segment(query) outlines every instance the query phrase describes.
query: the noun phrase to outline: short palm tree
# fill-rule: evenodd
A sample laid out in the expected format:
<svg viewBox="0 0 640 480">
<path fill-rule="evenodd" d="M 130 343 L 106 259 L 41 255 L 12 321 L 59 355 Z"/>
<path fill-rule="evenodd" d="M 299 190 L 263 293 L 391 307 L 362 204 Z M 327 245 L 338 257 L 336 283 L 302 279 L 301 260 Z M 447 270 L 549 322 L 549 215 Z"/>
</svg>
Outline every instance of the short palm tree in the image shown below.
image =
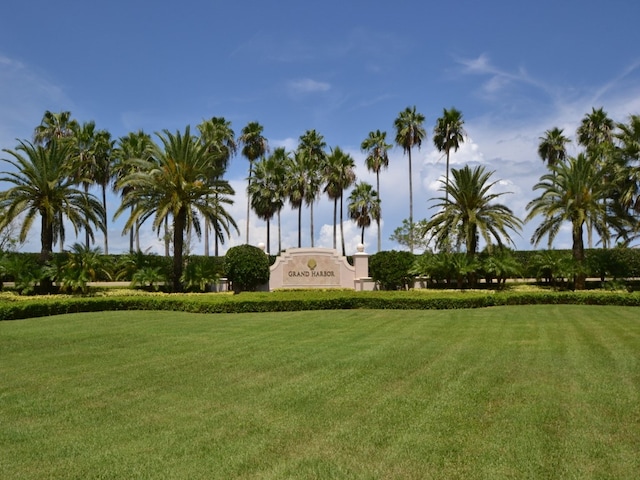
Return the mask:
<svg viewBox="0 0 640 480">
<path fill-rule="evenodd" d="M 542 191 L 540 195 L 532 200 L 527 206 L 529 213 L 525 221 L 529 221 L 538 216 L 543 216 L 542 223 L 537 227 L 530 241 L 536 246 L 546 236 L 548 236 L 549 248 L 564 222 L 569 222 L 572 228 L 573 258 L 578 266 L 575 287 L 582 290 L 585 286 L 585 277 L 583 265 L 585 258 L 583 232 L 585 226 L 594 228 L 604 242 L 610 238 L 610 227 L 622 232 L 628 223 L 628 217 L 621 215 L 611 215 L 606 205 L 606 201 L 611 191 L 611 186 L 604 181 L 605 171 L 599 168 L 583 153 L 551 167 L 551 172 L 542 176 L 533 189 Z"/>
<path fill-rule="evenodd" d="M 230 197 L 234 193 L 226 181 L 220 180 L 211 183 L 211 162 L 208 150 L 198 137 L 192 135 L 188 126 L 183 135 L 178 131 L 175 135 L 166 130 L 158 135 L 161 145 L 153 143 L 150 152 L 152 161 L 141 160 L 137 162 L 138 169 L 134 169 L 118 182 L 118 187 L 126 191 L 116 216 L 131 208 L 131 213 L 125 224 L 125 231 L 153 217 L 152 227 L 155 231 L 159 231 L 165 219 L 171 218 L 173 225 L 173 255 L 172 286 L 174 291 L 181 291 L 182 287 L 183 256 L 186 233 L 192 230 L 200 237 L 200 217 L 207 219 L 211 222 L 223 220 L 220 224 L 228 231 L 230 226 L 237 228 L 233 219 L 223 206 L 234 203 Z M 218 199 L 217 205 L 210 201 L 213 197 Z"/>
<path fill-rule="evenodd" d="M 0 194 L 0 209 L 3 213 L 0 223 L 0 230 L 20 215 L 23 223 L 19 233 L 19 241 L 25 241 L 36 217 L 40 216 L 41 226 L 41 246 L 40 259 L 42 263 L 48 261 L 52 251 L 57 229 L 59 237 L 63 228 L 62 219 L 66 218 L 73 226 L 76 234 L 82 228 L 93 238 L 94 227 L 104 231 L 105 214 L 101 204 L 94 196 L 76 188 L 77 179 L 72 176 L 70 158 L 73 152 L 71 143 L 52 141 L 45 147 L 22 140 L 16 150 L 3 150 L 13 158 L 1 160 L 12 166 L 13 172 L 3 172 L 0 182 L 6 182 L 11 186 Z"/>
<path fill-rule="evenodd" d="M 567 156 L 567 144 L 570 143 L 570 139 L 563 134 L 563 129 L 556 127 L 546 131 L 544 136 L 540 138 L 540 142 L 538 148 L 538 154 L 542 160 L 550 168 L 557 164 L 566 160 Z"/>
<path fill-rule="evenodd" d="M 379 222 L 381 216 L 380 201 L 377 193 L 370 184 L 363 182 L 356 184 L 349 197 L 348 209 L 350 218 L 355 221 L 357 225 L 361 228 L 361 242 L 364 246 L 364 237 L 365 229 L 371 225 L 372 221 Z"/>
<path fill-rule="evenodd" d="M 344 191 L 354 183 L 356 178 L 355 169 L 355 163 L 351 155 L 345 153 L 338 146 L 330 151 L 325 168 L 325 177 L 326 183 L 324 191 L 334 201 L 333 224 L 333 248 L 337 250 L 336 232 L 338 201 L 340 210 L 340 230 L 341 236 L 342 254 L 345 255 L 345 248 L 343 222 L 343 201 Z"/>
<path fill-rule="evenodd" d="M 490 190 L 499 182 L 490 180 L 494 172 L 487 172 L 484 167 L 480 166 L 473 168 L 466 166 L 460 169 L 452 169 L 453 180 L 448 184 L 442 181 L 441 191 L 449 194 L 444 197 L 440 197 L 433 199 L 438 201 L 433 208 L 439 208 L 439 212 L 423 225 L 423 233 L 434 240 L 437 248 L 448 247 L 451 236 L 457 237 L 456 244 L 464 246 L 468 256 L 475 257 L 478 247 L 478 242 L 481 237 L 490 248 L 494 240 L 498 245 L 503 245 L 503 239 L 510 243 L 514 243 L 509 234 L 509 230 L 516 232 L 521 229 L 521 222 L 506 205 L 496 203 L 494 201 L 506 193 L 491 193 Z"/>
<path fill-rule="evenodd" d="M 437 119 L 433 135 L 433 142 L 439 152 L 445 152 L 446 156 L 446 177 L 445 184 L 449 185 L 450 150 L 456 152 L 464 141 L 465 132 L 463 127 L 464 121 L 461 112 L 454 108 L 448 109 L 444 109 L 442 117 Z M 445 191 L 445 199 L 447 194 Z"/>
<path fill-rule="evenodd" d="M 414 146 L 420 147 L 423 141 L 426 137 L 426 132 L 423 126 L 425 119 L 424 115 L 417 112 L 415 106 L 411 108 L 407 107 L 404 111 L 400 112 L 394 123 L 396 131 L 395 143 L 403 148 L 404 153 L 408 154 L 409 166 L 408 174 L 409 178 L 409 205 L 410 209 L 409 222 L 411 226 L 410 239 L 410 250 L 412 253 L 414 248 L 413 239 L 414 235 L 413 206 L 412 167 L 412 160 L 411 153 Z"/>
<path fill-rule="evenodd" d="M 249 162 L 249 166 L 248 185 L 250 185 L 252 176 L 254 161 L 264 156 L 268 151 L 268 144 L 267 140 L 263 135 L 263 126 L 257 122 L 253 121 L 248 123 L 242 130 L 238 140 L 243 145 L 242 150 L 242 154 Z M 246 243 L 249 244 L 250 205 L 251 201 L 249 192 L 247 190 L 247 206 L 246 229 Z"/>
<path fill-rule="evenodd" d="M 389 164 L 388 151 L 393 145 L 386 143 L 386 133 L 379 130 L 369 132 L 368 138 L 361 143 L 361 149 L 367 153 L 365 163 L 367 170 L 371 171 L 376 173 L 376 190 L 380 194 L 380 171 L 387 168 Z M 377 241 L 377 250 L 381 252 L 381 228 L 378 224 Z"/>
</svg>

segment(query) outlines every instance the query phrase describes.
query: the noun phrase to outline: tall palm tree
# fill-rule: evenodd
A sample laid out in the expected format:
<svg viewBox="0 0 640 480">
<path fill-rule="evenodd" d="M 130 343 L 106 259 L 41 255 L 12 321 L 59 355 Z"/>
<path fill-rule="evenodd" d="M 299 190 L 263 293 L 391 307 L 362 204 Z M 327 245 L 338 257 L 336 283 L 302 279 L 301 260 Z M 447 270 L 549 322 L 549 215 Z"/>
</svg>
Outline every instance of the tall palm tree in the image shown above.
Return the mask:
<svg viewBox="0 0 640 480">
<path fill-rule="evenodd" d="M 464 121 L 460 111 L 452 107 L 450 110 L 444 109 L 442 117 L 438 118 L 434 127 L 433 140 L 434 144 L 439 152 L 446 152 L 446 171 L 445 184 L 449 185 L 449 176 L 450 154 L 451 148 L 456 152 L 464 141 L 465 132 L 463 127 Z M 448 192 L 445 191 L 445 199 L 447 199 Z"/>
<path fill-rule="evenodd" d="M 94 151 L 95 165 L 94 180 L 100 185 L 103 208 L 105 212 L 105 227 L 104 250 L 105 255 L 109 255 L 108 234 L 108 218 L 107 211 L 106 192 L 114 177 L 113 164 L 113 154 L 116 142 L 112 140 L 110 132 L 106 130 L 99 130 L 95 136 L 95 147 Z"/>
<path fill-rule="evenodd" d="M 56 113 L 47 110 L 44 114 L 41 123 L 34 131 L 34 144 L 39 145 L 47 146 L 53 141 L 62 139 L 72 137 L 74 131 L 78 125 L 76 121 L 71 118 L 71 112 L 67 111 Z"/>
<path fill-rule="evenodd" d="M 468 256 L 475 257 L 478 249 L 479 237 L 483 238 L 489 248 L 494 240 L 499 245 L 503 245 L 503 239 L 509 243 L 514 244 L 507 230 L 518 232 L 521 227 L 521 222 L 507 206 L 494 201 L 506 193 L 490 193 L 490 190 L 499 182 L 490 180 L 494 172 L 487 172 L 484 167 L 480 166 L 473 168 L 466 166 L 460 169 L 452 169 L 453 180 L 448 184 L 442 181 L 440 191 L 448 191 L 448 195 L 432 199 L 439 201 L 432 207 L 441 210 L 423 226 L 423 234 L 434 240 L 437 247 L 447 246 L 452 235 L 456 237 L 456 244 L 464 245 Z"/>
<path fill-rule="evenodd" d="M 231 126 L 231 122 L 222 117 L 213 117 L 198 125 L 202 141 L 206 144 L 210 154 L 213 167 L 212 180 L 214 181 L 223 178 L 229 164 L 231 157 L 237 152 L 237 144 L 235 138 L 235 133 Z M 215 242 L 214 251 L 215 255 L 218 256 L 219 242 L 224 241 L 224 236 L 220 235 L 223 232 L 219 225 L 213 225 Z M 204 244 L 205 242 L 204 252 L 205 256 L 209 256 L 209 230 L 213 227 L 205 219 Z"/>
<path fill-rule="evenodd" d="M 627 216 L 610 214 L 606 205 L 606 200 L 610 194 L 611 186 L 604 181 L 605 171 L 598 168 L 583 152 L 575 157 L 551 167 L 551 172 L 542 176 L 539 181 L 533 188 L 542 192 L 527 205 L 528 214 L 525 221 L 529 221 L 539 215 L 543 217 L 542 223 L 536 228 L 531 240 L 534 245 L 538 244 L 544 236 L 548 236 L 549 248 L 564 222 L 570 222 L 572 228 L 573 258 L 578 266 L 578 272 L 575 285 L 576 289 L 583 289 L 585 285 L 584 262 L 585 258 L 583 234 L 584 226 L 595 228 L 603 241 L 610 238 L 610 227 L 622 232 L 628 223 Z"/>
<path fill-rule="evenodd" d="M 115 160 L 113 168 L 114 176 L 116 180 L 114 184 L 114 191 L 120 191 L 122 198 L 131 194 L 131 190 L 135 187 L 131 184 L 124 184 L 121 182 L 124 178 L 137 171 L 141 170 L 146 171 L 149 167 L 151 147 L 153 143 L 150 135 L 141 130 L 137 132 L 131 132 L 125 136 L 119 138 L 117 147 L 114 152 Z M 135 224 L 129 229 L 130 241 L 130 253 L 134 253 L 134 239 L 136 246 L 135 251 L 140 251 L 139 238 L 139 225 Z M 168 242 L 165 249 L 168 250 Z M 169 253 L 167 250 L 166 254 L 168 257 Z M 132 205 L 132 214 L 134 209 Z"/>
<path fill-rule="evenodd" d="M 423 126 L 425 119 L 424 115 L 417 112 L 415 106 L 411 108 L 407 107 L 404 111 L 400 112 L 394 123 L 396 131 L 395 143 L 403 148 L 404 153 L 408 154 L 409 166 L 409 195 L 410 213 L 409 217 L 410 229 L 410 250 L 413 254 L 414 246 L 413 238 L 414 234 L 413 209 L 412 165 L 412 160 L 411 153 L 414 146 L 420 147 L 423 141 L 426 137 L 426 132 Z"/>
<path fill-rule="evenodd" d="M 578 144 L 585 147 L 587 158 L 596 165 L 596 168 L 611 170 L 613 167 L 614 146 L 613 141 L 615 124 L 613 121 L 602 108 L 596 109 L 592 107 L 592 112 L 584 117 L 576 132 Z M 588 230 L 589 247 L 591 247 L 592 229 L 592 225 L 587 225 Z M 601 180 L 607 183 L 610 179 L 610 175 L 605 175 Z M 603 246 L 607 246 L 608 239 L 603 239 Z M 603 198 L 603 202 L 608 201 Z"/>
<path fill-rule="evenodd" d="M 598 150 L 597 154 L 600 154 L 601 147 L 605 144 L 610 144 L 613 139 L 615 124 L 608 116 L 602 107 L 598 109 L 592 108 L 592 112 L 584 117 L 580 125 L 577 130 L 577 140 L 579 144 L 585 147 L 588 151 L 592 152 Z"/>
<path fill-rule="evenodd" d="M 90 187 L 95 183 L 96 171 L 97 167 L 95 154 L 96 138 L 96 133 L 95 122 L 89 121 L 82 124 L 75 123 L 72 127 L 72 136 L 70 138 L 74 146 L 74 152 L 72 156 L 72 164 L 73 162 L 72 174 L 82 186 L 85 192 L 88 193 Z M 90 250 L 90 240 L 88 232 L 85 232 L 85 248 Z"/>
<path fill-rule="evenodd" d="M 389 163 L 388 152 L 392 145 L 386 143 L 386 133 L 379 130 L 369 132 L 368 138 L 361 143 L 361 149 L 367 153 L 365 163 L 367 170 L 371 171 L 376 173 L 376 190 L 380 195 L 380 170 L 388 168 Z M 381 231 L 380 224 L 378 224 L 377 241 L 377 250 L 381 251 Z"/>
<path fill-rule="evenodd" d="M 267 229 L 267 238 L 266 240 L 267 252 L 270 252 L 270 220 L 283 208 L 285 197 L 281 195 L 281 191 L 278 184 L 284 182 L 285 172 L 283 167 L 279 162 L 279 158 L 272 156 L 260 159 L 255 165 L 254 168 L 253 180 L 249 186 L 249 190 L 251 198 L 251 206 L 258 217 L 266 221 Z"/>
<path fill-rule="evenodd" d="M 344 231 L 343 224 L 343 201 L 344 191 L 354 183 L 356 178 L 355 169 L 355 163 L 351 155 L 344 153 L 340 147 L 335 147 L 331 152 L 327 158 L 325 169 L 325 173 L 326 185 L 324 191 L 334 201 L 333 224 L 333 249 L 337 249 L 336 232 L 338 200 L 340 207 L 340 228 L 342 251 L 343 257 L 345 253 Z"/>
<path fill-rule="evenodd" d="M 267 140 L 263 135 L 263 126 L 254 121 L 249 123 L 242 129 L 239 141 L 243 146 L 242 151 L 242 155 L 249 160 L 249 166 L 248 185 L 250 185 L 252 176 L 253 166 L 253 162 L 259 158 L 263 157 L 268 151 L 268 144 Z M 246 243 L 249 244 L 250 203 L 250 195 L 247 190 L 247 207 L 246 230 Z"/>
<path fill-rule="evenodd" d="M 377 193 L 373 188 L 373 186 L 365 182 L 361 182 L 356 184 L 349 197 L 348 211 L 351 219 L 355 221 L 357 225 L 361 228 L 361 243 L 364 244 L 364 236 L 365 228 L 369 227 L 372 221 L 379 222 L 381 216 L 380 201 Z"/>
<path fill-rule="evenodd" d="M 307 171 L 305 162 L 301 153 L 296 151 L 293 156 L 287 161 L 286 166 L 287 175 L 286 180 L 286 191 L 291 207 L 298 210 L 298 248 L 301 248 L 301 237 L 302 205 L 304 201 L 307 184 Z"/>
<path fill-rule="evenodd" d="M 636 214 L 640 213 L 640 115 L 631 115 L 626 123 L 619 123 L 616 135 L 620 145 L 618 152 L 618 170 L 615 175 L 619 190 L 619 200 L 622 206 L 626 209 L 632 209 Z"/>
<path fill-rule="evenodd" d="M 281 212 L 285 204 L 288 197 L 287 182 L 287 166 L 290 159 L 290 155 L 284 147 L 277 147 L 269 158 L 268 168 L 273 180 L 272 201 L 277 204 L 278 240 L 278 252 L 282 252 L 281 227 Z"/>
<path fill-rule="evenodd" d="M 326 143 L 323 136 L 316 132 L 316 130 L 307 130 L 299 139 L 298 151 L 306 167 L 307 175 L 307 186 L 305 190 L 304 200 L 306 205 L 310 207 L 310 231 L 311 247 L 314 248 L 314 205 L 322 189 L 324 169 L 327 156 L 325 151 Z"/>
<path fill-rule="evenodd" d="M 544 136 L 540 138 L 540 142 L 538 148 L 538 154 L 542 160 L 550 168 L 557 164 L 565 161 L 567 157 L 567 152 L 566 145 L 570 143 L 571 140 L 563 134 L 563 129 L 556 127 L 546 131 Z"/>
<path fill-rule="evenodd" d="M 212 222 L 218 217 L 224 218 L 222 225 L 237 227 L 233 219 L 223 206 L 234 203 L 227 193 L 234 193 L 226 181 L 220 180 L 211 183 L 211 164 L 208 150 L 198 137 L 191 135 L 190 128 L 186 127 L 184 134 L 177 132 L 173 134 L 166 130 L 157 135 L 161 144 L 152 143 L 150 151 L 153 162 L 142 160 L 137 162 L 139 169 L 135 169 L 118 182 L 119 189 L 128 189 L 115 216 L 122 214 L 126 209 L 131 208 L 131 213 L 125 225 L 125 231 L 153 217 L 152 228 L 159 231 L 165 219 L 171 218 L 173 229 L 173 255 L 172 286 L 175 291 L 182 291 L 182 281 L 184 242 L 185 235 L 193 231 L 200 237 L 200 215 Z M 225 195 L 218 195 L 218 206 L 209 201 L 222 191 Z"/>
<path fill-rule="evenodd" d="M 73 150 L 70 143 L 51 140 L 46 147 L 25 141 L 21 141 L 15 150 L 3 150 L 13 158 L 1 159 L 14 169 L 10 172 L 3 172 L 0 182 L 6 182 L 12 186 L 0 193 L 0 209 L 3 213 L 0 223 L 0 230 L 23 214 L 19 237 L 19 241 L 25 241 L 36 217 L 40 215 L 41 227 L 41 246 L 40 259 L 43 263 L 50 259 L 56 234 L 55 229 L 62 229 L 62 219 L 66 218 L 73 226 L 76 234 L 81 227 L 93 238 L 93 229 L 97 228 L 104 231 L 104 211 L 101 204 L 94 196 L 76 188 L 76 181 L 71 174 L 71 164 L 69 160 Z"/>
</svg>

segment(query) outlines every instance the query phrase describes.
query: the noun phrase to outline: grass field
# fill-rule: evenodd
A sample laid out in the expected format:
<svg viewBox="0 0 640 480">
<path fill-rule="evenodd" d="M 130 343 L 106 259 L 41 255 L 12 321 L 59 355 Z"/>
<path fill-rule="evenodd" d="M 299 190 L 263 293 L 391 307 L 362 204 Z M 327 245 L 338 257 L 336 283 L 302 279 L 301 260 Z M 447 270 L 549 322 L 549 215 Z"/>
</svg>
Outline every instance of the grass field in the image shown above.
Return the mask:
<svg viewBox="0 0 640 480">
<path fill-rule="evenodd" d="M 361 479 L 638 478 L 640 467 L 640 313 L 637 308 L 581 306 L 522 306 L 467 310 L 419 311 L 330 311 L 229 315 L 204 315 L 169 312 L 107 312 L 70 315 L 0 323 L 0 479 L 180 478 L 189 479 Z"/>
</svg>

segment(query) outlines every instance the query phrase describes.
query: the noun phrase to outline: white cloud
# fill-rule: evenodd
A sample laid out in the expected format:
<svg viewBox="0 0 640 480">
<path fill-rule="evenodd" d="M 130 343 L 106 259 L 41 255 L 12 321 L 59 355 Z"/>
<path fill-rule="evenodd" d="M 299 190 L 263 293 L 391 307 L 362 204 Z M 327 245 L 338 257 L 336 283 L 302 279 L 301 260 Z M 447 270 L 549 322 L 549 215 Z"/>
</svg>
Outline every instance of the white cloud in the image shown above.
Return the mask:
<svg viewBox="0 0 640 480">
<path fill-rule="evenodd" d="M 288 82 L 288 86 L 293 93 L 297 93 L 299 94 L 325 92 L 330 90 L 331 86 L 329 83 L 317 81 L 309 78 L 294 80 Z"/>
</svg>

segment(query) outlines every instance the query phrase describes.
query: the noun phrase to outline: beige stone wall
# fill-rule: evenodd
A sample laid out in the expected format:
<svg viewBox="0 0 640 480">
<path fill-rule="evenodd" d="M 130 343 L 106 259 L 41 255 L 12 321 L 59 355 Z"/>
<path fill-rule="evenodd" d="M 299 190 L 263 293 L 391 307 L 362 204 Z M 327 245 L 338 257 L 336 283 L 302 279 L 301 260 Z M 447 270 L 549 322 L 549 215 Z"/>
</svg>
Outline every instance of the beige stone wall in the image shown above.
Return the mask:
<svg viewBox="0 0 640 480">
<path fill-rule="evenodd" d="M 346 259 L 332 249 L 322 248 L 291 248 L 282 253 L 271 267 L 269 286 L 270 290 L 286 288 L 356 288 L 356 267 L 349 265 Z M 369 260 L 360 253 L 360 270 L 364 269 L 362 261 Z"/>
</svg>

